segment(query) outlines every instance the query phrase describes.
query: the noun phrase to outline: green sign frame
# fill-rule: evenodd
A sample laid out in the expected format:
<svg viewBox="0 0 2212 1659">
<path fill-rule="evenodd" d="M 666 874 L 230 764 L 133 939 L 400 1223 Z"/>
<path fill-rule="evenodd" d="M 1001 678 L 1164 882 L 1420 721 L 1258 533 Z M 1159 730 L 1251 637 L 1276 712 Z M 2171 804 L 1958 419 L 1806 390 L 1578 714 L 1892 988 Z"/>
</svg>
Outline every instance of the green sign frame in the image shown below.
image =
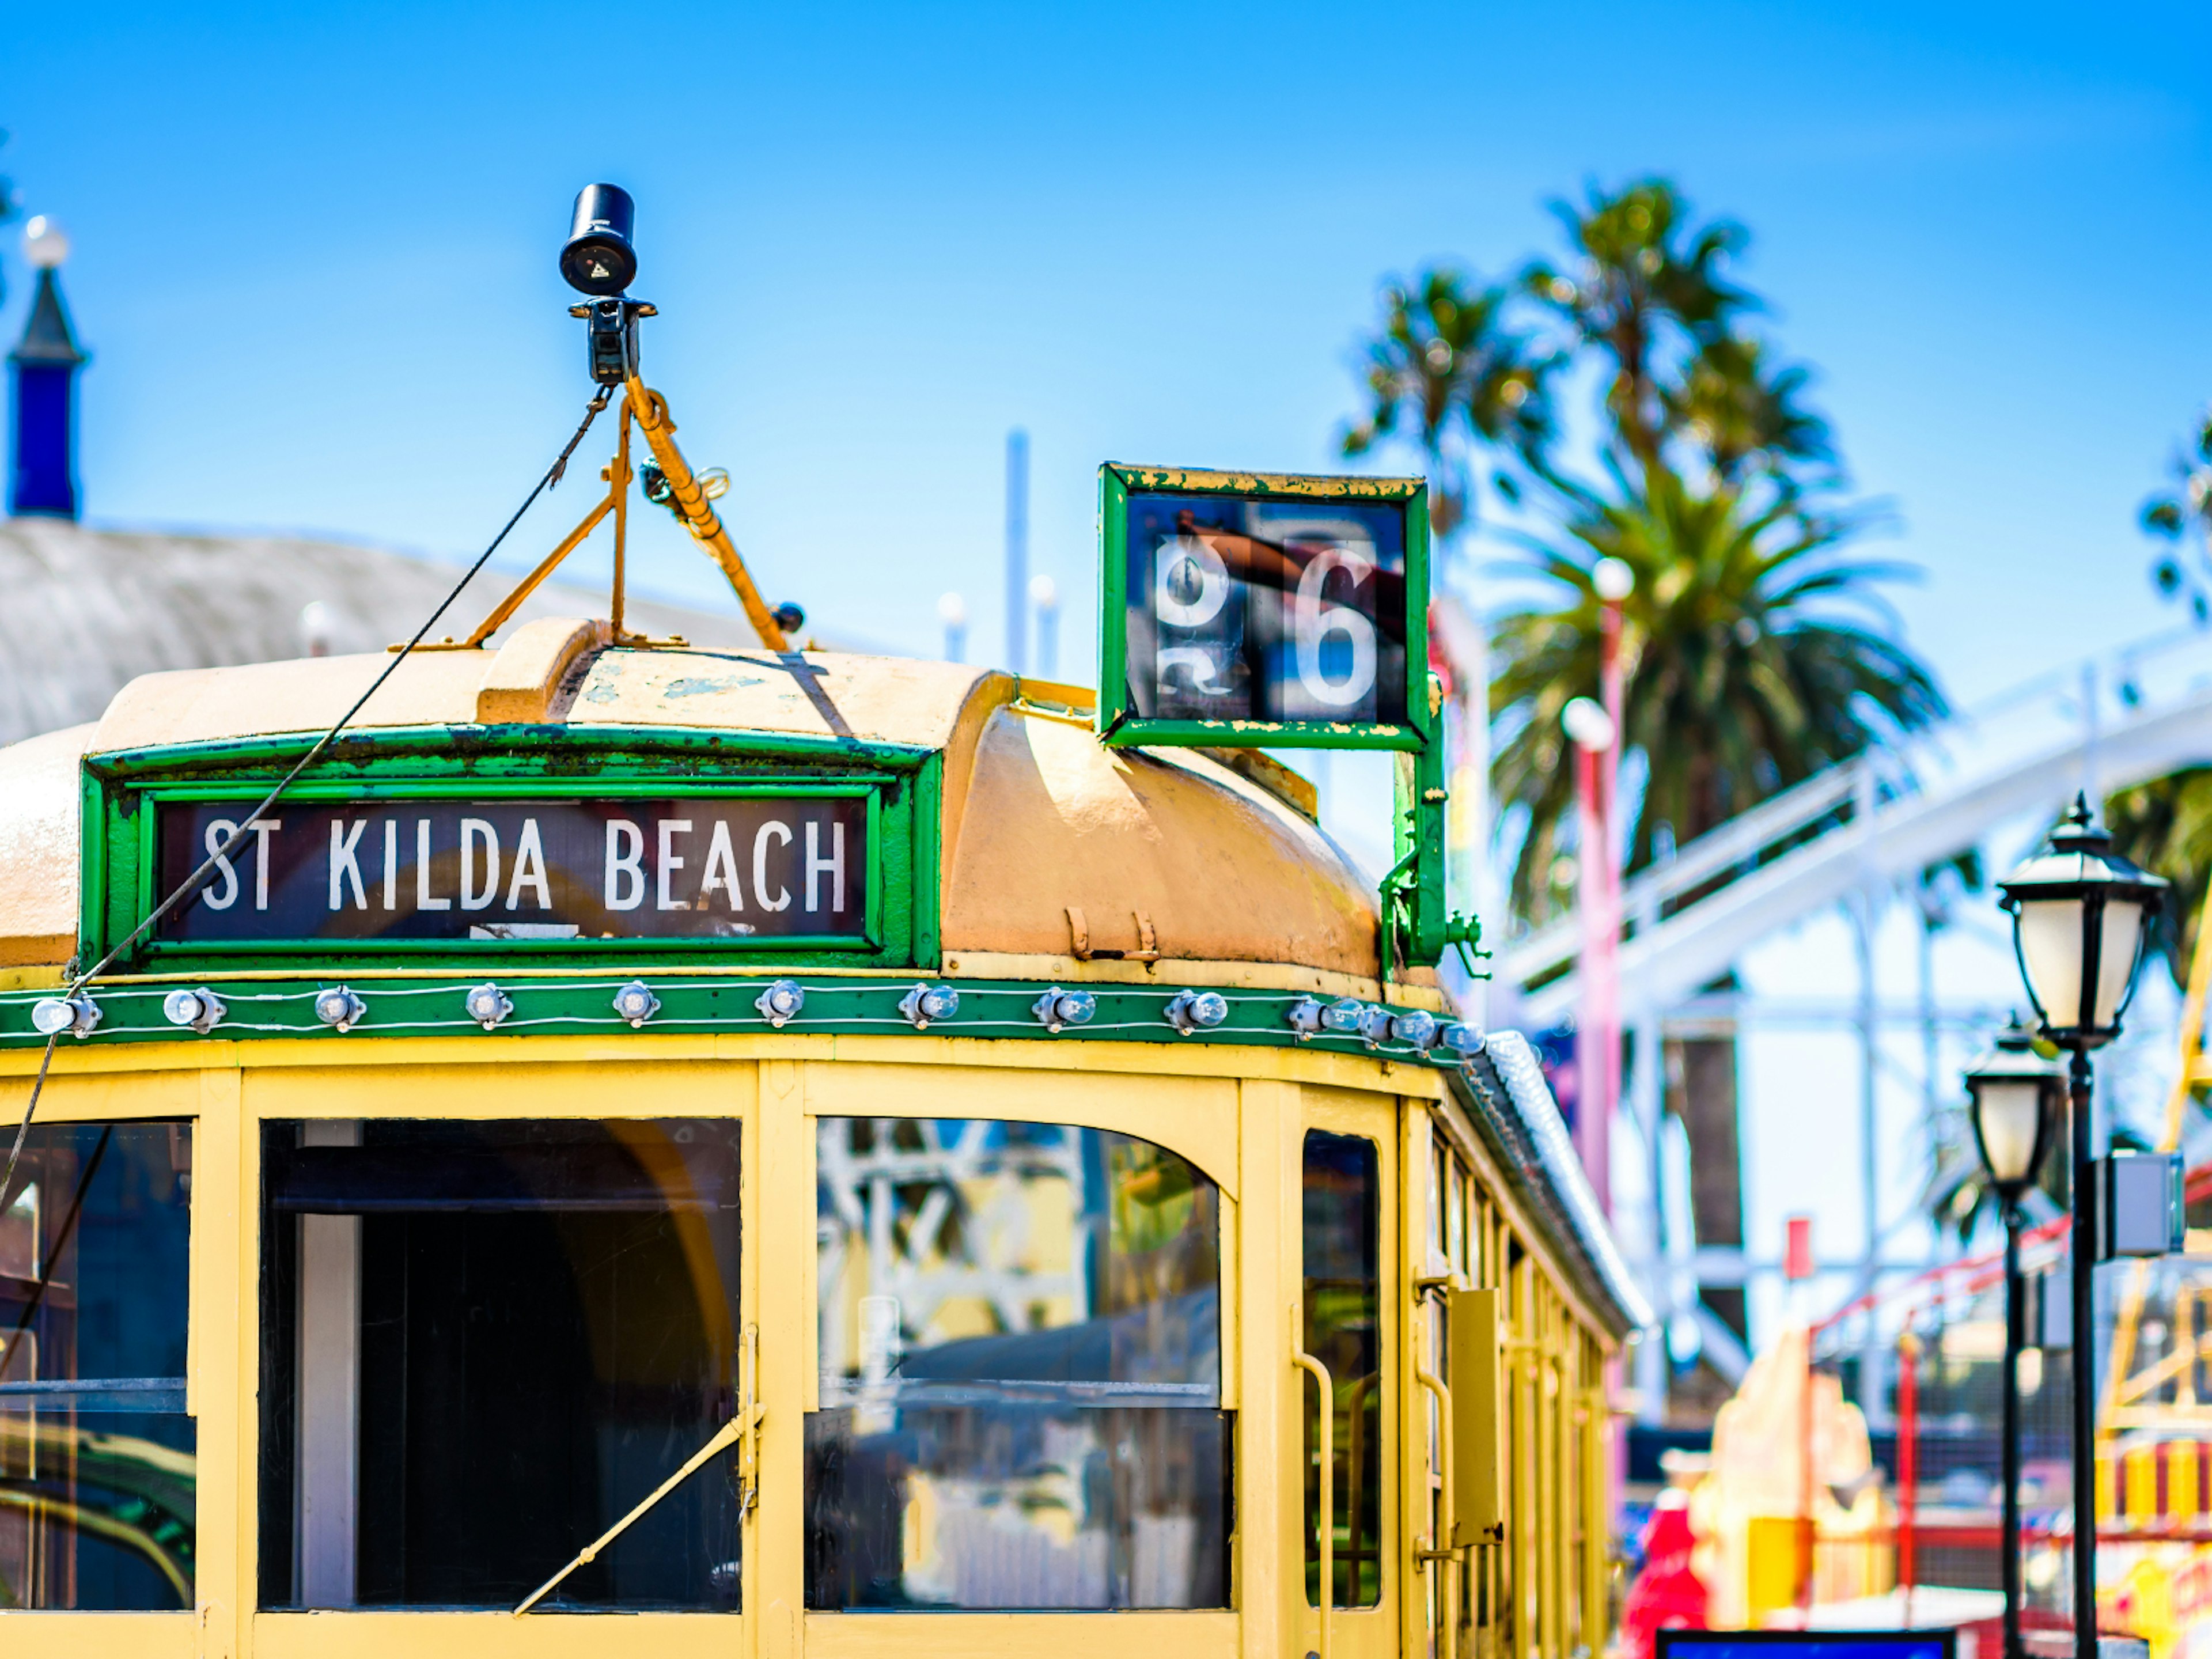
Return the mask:
<svg viewBox="0 0 2212 1659">
<path fill-rule="evenodd" d="M 1099 470 L 1101 579 L 1097 728 L 1103 741 L 1112 746 L 1307 747 L 1425 751 L 1437 735 L 1429 691 L 1427 599 L 1430 590 L 1430 531 L 1426 480 L 1416 477 L 1299 475 L 1146 467 L 1107 462 Z M 1308 504 L 1328 501 L 1403 504 L 1405 514 L 1405 581 L 1407 596 L 1404 700 L 1407 724 L 1305 720 L 1285 721 L 1168 719 L 1145 716 L 1132 706 L 1128 695 L 1127 593 L 1129 496 L 1133 491 L 1176 493 Z"/>
<path fill-rule="evenodd" d="M 530 799 L 553 793 L 586 799 L 839 795 L 866 799 L 868 827 L 863 935 L 699 938 L 184 941 L 141 939 L 118 968 L 134 972 L 297 969 L 308 958 L 358 968 L 422 968 L 441 961 L 489 967 L 546 967 L 591 961 L 633 965 L 763 960 L 798 967 L 897 969 L 933 967 L 941 953 L 939 910 L 942 757 L 933 750 L 848 740 L 631 728 L 517 726 L 385 729 L 345 735 L 283 798 L 304 802 Z M 162 802 L 258 801 L 302 755 L 313 739 L 293 735 L 88 756 L 83 763 L 79 927 L 83 961 L 97 960 L 130 935 L 166 894 L 157 891 L 156 820 Z"/>
</svg>

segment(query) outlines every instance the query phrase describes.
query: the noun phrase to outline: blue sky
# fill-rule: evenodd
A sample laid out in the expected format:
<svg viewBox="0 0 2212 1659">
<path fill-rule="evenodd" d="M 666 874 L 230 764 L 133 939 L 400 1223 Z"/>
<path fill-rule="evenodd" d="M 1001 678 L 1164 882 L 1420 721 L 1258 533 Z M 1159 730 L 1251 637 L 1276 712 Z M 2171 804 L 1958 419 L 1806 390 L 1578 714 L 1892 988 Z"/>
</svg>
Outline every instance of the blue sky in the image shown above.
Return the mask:
<svg viewBox="0 0 2212 1659">
<path fill-rule="evenodd" d="M 1004 433 L 1027 426 L 1035 452 L 1035 559 L 1071 592 L 1064 669 L 1087 671 L 1095 465 L 1108 459 L 1322 470 L 1358 393 L 1352 353 L 1382 275 L 1445 256 L 1496 271 L 1553 242 L 1545 198 L 1654 170 L 1755 234 L 1745 276 L 1773 299 L 1782 345 L 1812 363 L 1860 488 L 1893 503 L 1899 553 L 1927 571 L 1899 599 L 1909 635 L 1967 701 L 2044 665 L 2161 625 L 2133 514 L 2212 385 L 2210 21 L 2200 7 L 1701 6 L 921 8 L 159 7 L 79 3 L 12 18 L 0 57 L 0 168 L 74 237 L 67 290 L 95 362 L 83 381 L 85 499 L 94 522 L 314 531 L 464 556 L 501 522 L 572 423 L 586 386 L 553 258 L 575 187 L 604 176 L 638 196 L 649 375 L 670 397 L 694 461 L 733 472 L 726 512 L 772 597 L 795 597 L 827 628 L 919 648 L 933 642 L 941 590 L 971 595 L 977 654 L 996 655 Z M 649 531 L 642 580 L 672 595 L 725 604 L 712 568 L 664 524 Z M 529 520 L 515 556 L 534 556 L 584 504 L 574 489 Z M 12 234 L 0 256 L 12 334 L 27 289 Z"/>
</svg>

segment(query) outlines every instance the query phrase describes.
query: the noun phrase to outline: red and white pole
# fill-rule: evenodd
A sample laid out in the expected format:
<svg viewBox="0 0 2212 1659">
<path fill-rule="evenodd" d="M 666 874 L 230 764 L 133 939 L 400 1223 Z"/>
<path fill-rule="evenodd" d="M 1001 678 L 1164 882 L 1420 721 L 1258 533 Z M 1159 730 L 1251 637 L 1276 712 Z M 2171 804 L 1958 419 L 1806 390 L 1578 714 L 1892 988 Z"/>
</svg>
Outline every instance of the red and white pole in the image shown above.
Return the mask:
<svg viewBox="0 0 2212 1659">
<path fill-rule="evenodd" d="M 1622 926 L 1621 872 L 1624 862 L 1618 786 L 1626 697 L 1624 605 L 1633 586 L 1633 573 L 1623 561 L 1607 557 L 1593 570 L 1593 588 L 1600 602 L 1600 702 L 1577 697 L 1566 708 L 1562 720 L 1575 746 L 1580 832 L 1577 902 L 1583 936 L 1579 966 L 1581 996 L 1577 1035 L 1576 1139 L 1579 1153 L 1602 1207 L 1611 1215 L 1609 1158 L 1612 1127 L 1621 1095 L 1622 1030 L 1618 955 Z"/>
<path fill-rule="evenodd" d="M 1577 698 L 1564 710 L 1563 723 L 1574 745 L 1579 832 L 1576 907 L 1581 926 L 1574 1136 L 1578 1153 L 1601 1206 L 1610 1216 L 1609 1146 L 1613 1115 L 1617 1102 L 1620 1043 L 1617 992 L 1617 924 L 1610 868 L 1610 828 L 1606 810 L 1606 787 L 1616 729 L 1601 705 L 1587 698 Z"/>
</svg>

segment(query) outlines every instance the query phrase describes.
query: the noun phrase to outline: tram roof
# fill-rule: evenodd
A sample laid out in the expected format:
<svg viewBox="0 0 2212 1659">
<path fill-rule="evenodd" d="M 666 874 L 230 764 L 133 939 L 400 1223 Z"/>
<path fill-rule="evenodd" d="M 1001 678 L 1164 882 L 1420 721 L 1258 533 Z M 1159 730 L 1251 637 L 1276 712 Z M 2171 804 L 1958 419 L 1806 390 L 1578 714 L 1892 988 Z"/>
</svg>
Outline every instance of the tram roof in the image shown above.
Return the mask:
<svg viewBox="0 0 2212 1659">
<path fill-rule="evenodd" d="M 508 723 L 634 733 L 654 729 L 732 735 L 810 738 L 943 753 L 942 937 L 946 974 L 1133 981 L 1210 970 L 1209 982 L 1374 995 L 1377 902 L 1368 879 L 1314 820 L 1303 782 L 1255 757 L 1109 748 L 1091 730 L 1090 691 L 957 664 L 836 653 L 609 645 L 607 623 L 548 617 L 519 627 L 498 650 L 434 650 L 411 654 L 349 728 L 474 728 Z M 150 673 L 125 684 L 99 721 L 0 748 L 0 965 L 59 964 L 75 950 L 79 758 L 319 732 L 336 721 L 390 661 L 380 653 Z M 1135 951 L 1150 927 L 1161 962 L 1073 958 L 1088 948 Z M 1433 974 L 1415 969 L 1396 989 L 1434 1004 Z"/>
</svg>

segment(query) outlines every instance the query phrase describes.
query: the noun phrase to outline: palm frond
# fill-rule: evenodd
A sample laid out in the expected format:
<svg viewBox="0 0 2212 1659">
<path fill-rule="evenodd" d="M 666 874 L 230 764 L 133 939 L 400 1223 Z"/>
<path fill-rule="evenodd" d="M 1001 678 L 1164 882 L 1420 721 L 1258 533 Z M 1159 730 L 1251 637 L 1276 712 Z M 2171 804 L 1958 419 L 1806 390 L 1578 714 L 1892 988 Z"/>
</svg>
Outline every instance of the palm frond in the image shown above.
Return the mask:
<svg viewBox="0 0 2212 1659">
<path fill-rule="evenodd" d="M 1591 579 L 1600 557 L 1622 558 L 1637 579 L 1624 610 L 1627 676 L 1623 745 L 1646 758 L 1648 780 L 1628 836 L 1632 867 L 1649 860 L 1662 825 L 1676 843 L 1689 840 L 1771 793 L 1868 747 L 1943 717 L 1948 706 L 1931 673 L 1899 640 L 1863 620 L 1883 611 L 1877 586 L 1907 574 L 1906 566 L 1850 558 L 1840 545 L 1864 530 L 1864 514 L 1808 515 L 1777 506 L 1771 495 L 1724 484 L 1693 485 L 1662 468 L 1650 473 L 1648 488 L 1595 502 L 1570 517 L 1557 537 L 1525 536 L 1516 570 L 1548 586 L 1553 596 L 1499 617 L 1493 646 L 1504 665 L 1492 692 L 1501 729 L 1492 780 L 1500 805 L 1524 806 L 1529 828 L 1516 859 L 1513 900 L 1522 915 L 1539 921 L 1555 901 L 1549 873 L 1573 817 L 1571 769 L 1565 767 L 1558 719 L 1567 700 L 1598 691 L 1601 607 Z"/>
</svg>

